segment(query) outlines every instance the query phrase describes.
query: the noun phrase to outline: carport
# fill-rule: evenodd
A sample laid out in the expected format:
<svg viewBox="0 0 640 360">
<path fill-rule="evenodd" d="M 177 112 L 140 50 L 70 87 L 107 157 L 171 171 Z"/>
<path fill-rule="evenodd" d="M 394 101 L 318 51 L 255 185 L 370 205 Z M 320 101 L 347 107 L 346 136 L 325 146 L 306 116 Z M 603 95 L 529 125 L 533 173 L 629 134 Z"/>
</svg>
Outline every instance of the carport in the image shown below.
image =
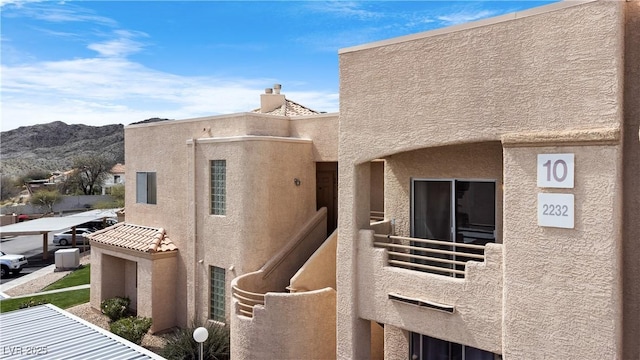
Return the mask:
<svg viewBox="0 0 640 360">
<path fill-rule="evenodd" d="M 94 210 L 72 215 L 61 217 L 46 217 L 4 226 L 0 226 L 0 235 L 34 235 L 41 234 L 43 238 L 43 259 L 48 260 L 48 232 L 59 232 L 71 228 L 74 230 L 74 234 L 72 238 L 72 246 L 76 246 L 75 234 L 75 228 L 80 225 L 90 221 L 103 220 L 112 217 L 116 217 L 116 209 L 111 209 L 107 210 Z"/>
</svg>

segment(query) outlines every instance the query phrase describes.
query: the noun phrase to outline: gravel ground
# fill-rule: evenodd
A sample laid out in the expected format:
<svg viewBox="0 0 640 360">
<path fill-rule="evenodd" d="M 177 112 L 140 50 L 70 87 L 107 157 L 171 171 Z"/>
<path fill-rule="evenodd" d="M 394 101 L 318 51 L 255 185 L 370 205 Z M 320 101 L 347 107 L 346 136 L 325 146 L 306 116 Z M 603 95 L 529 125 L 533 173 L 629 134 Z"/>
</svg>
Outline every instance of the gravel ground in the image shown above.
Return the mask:
<svg viewBox="0 0 640 360">
<path fill-rule="evenodd" d="M 7 290 L 5 293 L 11 296 L 19 296 L 38 292 L 47 286 L 63 277 L 72 271 L 61 271 L 59 272 L 51 272 L 26 283 Z M 90 303 L 85 303 L 67 309 L 65 310 L 91 323 L 107 330 L 109 330 L 108 318 L 97 310 L 91 308 Z M 168 334 L 157 335 L 147 334 L 143 339 L 142 346 L 158 354 L 165 345 Z M 90 254 L 80 258 L 80 264 L 89 264 L 90 258 Z"/>
</svg>

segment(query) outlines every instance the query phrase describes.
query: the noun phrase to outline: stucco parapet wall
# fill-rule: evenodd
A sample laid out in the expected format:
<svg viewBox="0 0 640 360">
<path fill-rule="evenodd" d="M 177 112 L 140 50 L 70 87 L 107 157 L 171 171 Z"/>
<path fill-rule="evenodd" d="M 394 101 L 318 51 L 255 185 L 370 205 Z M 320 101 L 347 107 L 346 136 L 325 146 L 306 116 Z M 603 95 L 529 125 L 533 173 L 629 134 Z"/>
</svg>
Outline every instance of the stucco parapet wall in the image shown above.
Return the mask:
<svg viewBox="0 0 640 360">
<path fill-rule="evenodd" d="M 134 124 L 126 126 L 126 128 L 137 128 L 152 127 L 173 125 L 176 126 L 192 122 L 197 122 L 215 120 L 223 120 L 237 118 L 245 118 L 250 117 L 257 118 L 274 119 L 278 119 L 288 121 L 288 117 L 284 116 L 272 115 L 256 113 L 246 112 L 240 112 L 242 113 L 224 114 L 216 115 L 193 118 L 172 120 L 160 121 L 148 123 L 140 124 Z"/>
<path fill-rule="evenodd" d="M 472 261 L 467 262 L 464 279 L 411 270 L 387 265 L 387 254 L 384 249 L 373 247 L 373 230 L 360 230 L 357 251 L 358 314 L 361 318 L 386 324 L 406 330 L 472 346 L 496 353 L 502 353 L 503 244 L 488 243 L 485 248 L 485 258 L 484 262 Z M 390 299 L 390 294 L 396 294 L 406 298 L 416 299 L 426 303 L 439 304 L 454 308 L 452 313 L 428 307 L 422 307 Z"/>
<path fill-rule="evenodd" d="M 394 38 L 365 44 L 341 49 L 337 52 L 341 54 L 358 51 L 415 40 L 466 30 L 482 27 L 504 22 L 547 13 L 584 4 L 599 1 L 597 0 L 578 0 L 574 1 L 563 1 L 519 12 L 515 12 L 503 15 L 481 20 L 448 27 Z"/>
<path fill-rule="evenodd" d="M 235 142 L 250 141 L 265 141 L 278 142 L 301 143 L 312 143 L 311 139 L 292 138 L 288 137 L 268 136 L 256 136 L 248 135 L 246 136 L 218 137 L 206 138 L 190 139 L 186 141 L 187 145 L 193 145 L 194 141 L 200 144 L 219 143 Z"/>
<path fill-rule="evenodd" d="M 132 128 L 130 129 L 149 127 L 166 126 L 168 125 L 179 126 L 183 124 L 195 122 L 210 121 L 235 119 L 244 118 L 250 118 L 275 120 L 290 121 L 327 118 L 339 116 L 338 112 L 330 113 L 324 113 L 311 115 L 295 116 L 288 116 L 265 114 L 249 112 L 239 112 L 241 113 L 223 114 L 193 118 L 170 120 L 153 122 L 149 123 L 127 125 L 126 128 Z"/>
<path fill-rule="evenodd" d="M 557 146 L 570 146 L 581 145 L 585 146 L 610 145 L 618 145 L 621 141 L 621 132 L 619 128 L 606 128 L 602 129 L 593 129 L 560 131 L 538 132 L 520 133 L 504 134 L 501 140 L 504 147 L 534 147 Z"/>
</svg>

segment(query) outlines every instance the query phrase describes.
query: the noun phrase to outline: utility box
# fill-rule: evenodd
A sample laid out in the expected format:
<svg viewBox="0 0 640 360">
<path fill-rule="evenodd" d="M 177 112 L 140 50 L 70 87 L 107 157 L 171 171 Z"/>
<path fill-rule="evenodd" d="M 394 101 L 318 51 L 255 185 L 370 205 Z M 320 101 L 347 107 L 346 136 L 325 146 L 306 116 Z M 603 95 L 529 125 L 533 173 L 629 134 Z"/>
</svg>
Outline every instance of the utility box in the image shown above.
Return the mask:
<svg viewBox="0 0 640 360">
<path fill-rule="evenodd" d="M 55 251 L 55 259 L 56 271 L 70 270 L 75 269 L 79 267 L 79 253 L 80 253 L 78 248 L 73 248 L 71 249 L 63 249 Z"/>
</svg>

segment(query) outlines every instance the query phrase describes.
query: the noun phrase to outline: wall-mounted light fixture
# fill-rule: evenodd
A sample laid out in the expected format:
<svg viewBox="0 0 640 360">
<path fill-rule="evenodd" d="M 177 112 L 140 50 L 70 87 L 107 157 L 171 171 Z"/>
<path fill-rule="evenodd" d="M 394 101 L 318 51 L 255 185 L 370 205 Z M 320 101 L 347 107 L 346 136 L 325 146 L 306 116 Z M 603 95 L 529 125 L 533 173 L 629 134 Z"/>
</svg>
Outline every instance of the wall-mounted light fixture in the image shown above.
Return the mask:
<svg viewBox="0 0 640 360">
<path fill-rule="evenodd" d="M 297 178 L 294 178 L 294 183 L 296 186 L 300 186 L 301 184 L 301 180 Z"/>
</svg>

